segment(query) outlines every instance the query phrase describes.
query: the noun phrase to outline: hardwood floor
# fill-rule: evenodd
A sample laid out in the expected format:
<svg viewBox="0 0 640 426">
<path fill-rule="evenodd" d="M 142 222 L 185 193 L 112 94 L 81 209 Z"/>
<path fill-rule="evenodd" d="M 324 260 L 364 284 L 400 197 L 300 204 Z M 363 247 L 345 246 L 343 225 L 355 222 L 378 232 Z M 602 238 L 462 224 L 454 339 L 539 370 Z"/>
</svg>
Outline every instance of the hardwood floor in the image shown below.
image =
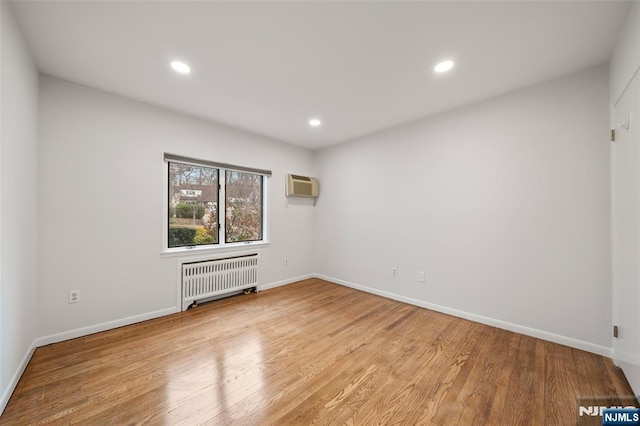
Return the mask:
<svg viewBox="0 0 640 426">
<path fill-rule="evenodd" d="M 630 404 L 624 397 L 633 394 L 625 379 L 609 359 L 575 349 L 419 308 L 315 279 L 305 281 L 251 295 L 238 296 L 206 304 L 189 311 L 37 349 L 0 420 L 0 424 L 166 424 L 175 425 L 228 424 L 249 425 L 322 424 L 537 425 L 601 424 L 601 419 L 577 415 L 579 405 Z"/>
</svg>

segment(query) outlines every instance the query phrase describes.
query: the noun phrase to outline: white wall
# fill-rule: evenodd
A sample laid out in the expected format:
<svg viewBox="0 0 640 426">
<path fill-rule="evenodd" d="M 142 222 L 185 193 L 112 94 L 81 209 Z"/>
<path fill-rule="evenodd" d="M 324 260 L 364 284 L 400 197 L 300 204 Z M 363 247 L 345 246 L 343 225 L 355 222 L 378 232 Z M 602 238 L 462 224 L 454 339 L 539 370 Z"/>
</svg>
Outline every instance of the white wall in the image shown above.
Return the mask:
<svg viewBox="0 0 640 426">
<path fill-rule="evenodd" d="M 169 152 L 186 156 L 271 170 L 273 174 L 269 182 L 269 237 L 272 245 L 262 249 L 262 283 L 271 284 L 294 279 L 312 272 L 311 242 L 313 229 L 313 207 L 308 203 L 292 203 L 285 209 L 284 185 L 286 172 L 313 174 L 312 155 L 310 151 L 144 104 L 47 76 L 41 76 L 40 110 L 39 195 L 40 215 L 38 333 L 48 342 L 103 328 L 97 325 L 113 325 L 168 313 L 176 310 L 176 258 L 161 257 L 163 207 L 163 152 Z M 79 288 L 81 303 L 67 304 L 68 291 Z M 289 257 L 289 267 L 284 265 L 284 257 Z M 89 327 L 74 334 L 68 331 Z"/>
<path fill-rule="evenodd" d="M 32 353 L 32 344 L 36 336 L 36 301 L 37 210 L 37 130 L 38 74 L 7 2 L 2 1 L 0 5 L 1 25 L 1 80 L 0 189 L 0 414 L 4 408 L 19 377 Z"/>
<path fill-rule="evenodd" d="M 610 354 L 611 302 L 609 204 L 608 77 L 607 66 L 602 66 L 317 152 L 316 169 L 323 188 L 316 209 L 316 271 L 327 277 L 413 302 L 605 354 Z M 417 283 L 417 271 L 426 271 L 427 284 Z M 391 267 L 398 267 L 398 278 L 391 277 Z"/>
</svg>

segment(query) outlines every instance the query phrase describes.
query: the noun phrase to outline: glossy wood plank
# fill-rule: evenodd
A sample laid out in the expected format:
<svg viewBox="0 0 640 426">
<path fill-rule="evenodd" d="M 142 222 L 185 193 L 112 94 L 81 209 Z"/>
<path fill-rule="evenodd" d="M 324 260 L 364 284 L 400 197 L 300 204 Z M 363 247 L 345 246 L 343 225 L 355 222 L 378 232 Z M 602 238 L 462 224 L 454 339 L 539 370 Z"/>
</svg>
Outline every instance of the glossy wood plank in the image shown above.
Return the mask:
<svg viewBox="0 0 640 426">
<path fill-rule="evenodd" d="M 589 400 L 628 404 L 632 392 L 620 371 L 607 358 L 412 306 L 315 279 L 309 280 L 255 294 L 238 296 L 206 304 L 189 311 L 37 349 L 0 420 L 0 424 L 164 424 L 171 425 L 224 424 L 244 425 L 323 424 L 372 425 L 376 424 L 493 425 L 551 425 L 598 424 L 597 419 L 578 418 L 579 403 Z"/>
</svg>

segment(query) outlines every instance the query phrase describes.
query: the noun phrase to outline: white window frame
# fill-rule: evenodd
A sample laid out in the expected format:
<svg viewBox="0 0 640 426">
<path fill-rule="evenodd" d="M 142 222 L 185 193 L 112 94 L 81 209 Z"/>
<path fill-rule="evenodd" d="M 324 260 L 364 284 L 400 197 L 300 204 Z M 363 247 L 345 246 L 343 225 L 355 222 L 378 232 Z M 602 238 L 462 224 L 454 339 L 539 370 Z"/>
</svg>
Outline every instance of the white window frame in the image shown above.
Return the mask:
<svg viewBox="0 0 640 426">
<path fill-rule="evenodd" d="M 163 164 L 163 184 L 162 223 L 163 227 L 162 234 L 162 246 L 161 255 L 169 257 L 191 255 L 203 255 L 211 253 L 232 252 L 255 248 L 269 246 L 268 233 L 268 182 L 271 175 L 270 171 L 251 168 L 184 157 L 165 153 Z M 209 167 L 218 169 L 218 182 L 220 186 L 218 193 L 218 220 L 219 224 L 218 243 L 196 246 L 177 247 L 169 248 L 168 241 L 169 217 L 168 213 L 169 195 L 169 161 L 203 167 Z M 256 241 L 226 243 L 226 171 L 234 171 L 257 174 L 262 176 L 262 239 Z"/>
</svg>

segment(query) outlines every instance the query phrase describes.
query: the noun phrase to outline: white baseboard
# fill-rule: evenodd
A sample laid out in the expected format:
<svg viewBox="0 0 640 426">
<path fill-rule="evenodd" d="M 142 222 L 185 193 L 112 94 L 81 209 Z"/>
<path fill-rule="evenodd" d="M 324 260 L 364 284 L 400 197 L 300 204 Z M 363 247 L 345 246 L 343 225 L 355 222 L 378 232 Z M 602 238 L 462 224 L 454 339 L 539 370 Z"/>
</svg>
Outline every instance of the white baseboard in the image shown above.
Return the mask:
<svg viewBox="0 0 640 426">
<path fill-rule="evenodd" d="M 160 317 L 178 312 L 175 307 L 160 310 L 132 316 L 120 319 L 80 328 L 68 331 L 37 338 L 34 343 L 37 348 L 46 345 L 80 337 L 95 333 L 112 329 L 140 322 Z"/>
<path fill-rule="evenodd" d="M 35 350 L 36 346 L 34 341 L 31 345 L 27 351 L 20 364 L 13 376 L 7 387 L 4 391 L 0 400 L 0 415 L 2 414 L 9 400 L 28 364 Z"/>
<path fill-rule="evenodd" d="M 309 274 L 301 276 L 292 278 L 291 278 L 284 280 L 270 283 L 258 286 L 260 291 L 278 287 L 307 279 L 312 278 L 313 278 L 317 275 L 314 274 Z"/>
<path fill-rule="evenodd" d="M 314 274 L 314 276 L 321 279 L 380 296 L 454 316 L 518 333 L 590 352 L 610 358 L 613 358 L 613 348 L 603 346 L 573 338 L 552 333 L 520 325 L 451 308 L 396 294 L 349 282 L 320 274 Z"/>
<path fill-rule="evenodd" d="M 95 333 L 144 321 L 172 314 L 180 311 L 179 307 L 173 307 L 133 316 L 85 327 L 37 338 L 34 342 L 35 347 L 39 347 Z M 310 274 L 302 276 L 288 279 L 259 286 L 259 290 L 265 290 L 289 284 L 309 278 L 313 278 L 314 274 Z"/>
</svg>

